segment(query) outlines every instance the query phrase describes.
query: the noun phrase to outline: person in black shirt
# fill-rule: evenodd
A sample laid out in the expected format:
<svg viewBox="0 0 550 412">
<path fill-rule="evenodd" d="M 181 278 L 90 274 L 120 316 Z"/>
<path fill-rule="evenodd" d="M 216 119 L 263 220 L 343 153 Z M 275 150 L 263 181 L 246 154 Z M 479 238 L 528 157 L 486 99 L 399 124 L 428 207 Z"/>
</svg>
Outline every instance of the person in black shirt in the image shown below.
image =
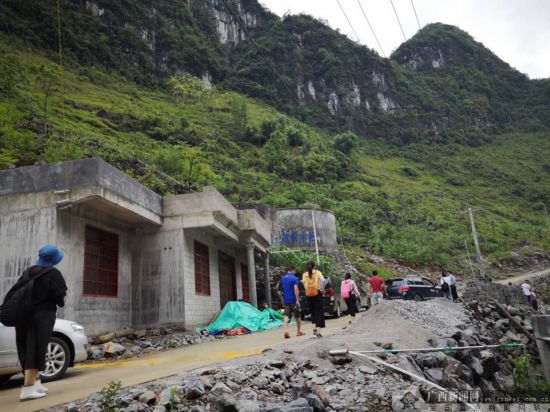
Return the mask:
<svg viewBox="0 0 550 412">
<path fill-rule="evenodd" d="M 41 398 L 47 395 L 47 388 L 41 384 L 39 372 L 45 370 L 46 364 L 46 353 L 51 334 L 55 325 L 57 307 L 63 307 L 67 288 L 65 281 L 60 271 L 53 267 L 63 259 L 63 252 L 54 245 L 47 245 L 39 250 L 39 258 L 35 265 L 28 268 L 15 284 L 14 289 L 31 278 L 35 279 L 32 291 L 32 314 L 30 318 L 21 320 L 16 326 L 16 342 L 19 360 L 25 376 L 24 385 L 21 391 L 20 400 L 23 401 Z"/>
</svg>

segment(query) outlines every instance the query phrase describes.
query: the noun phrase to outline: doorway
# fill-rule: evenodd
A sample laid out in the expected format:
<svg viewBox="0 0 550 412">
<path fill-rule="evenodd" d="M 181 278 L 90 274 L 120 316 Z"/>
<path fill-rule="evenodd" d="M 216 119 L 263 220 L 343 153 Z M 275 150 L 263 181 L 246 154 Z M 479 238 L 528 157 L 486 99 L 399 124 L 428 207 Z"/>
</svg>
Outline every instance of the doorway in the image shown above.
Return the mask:
<svg viewBox="0 0 550 412">
<path fill-rule="evenodd" d="M 237 300 L 236 287 L 235 262 L 234 258 L 222 252 L 219 252 L 219 276 L 220 298 L 220 306 L 222 310 L 227 302 Z"/>
</svg>

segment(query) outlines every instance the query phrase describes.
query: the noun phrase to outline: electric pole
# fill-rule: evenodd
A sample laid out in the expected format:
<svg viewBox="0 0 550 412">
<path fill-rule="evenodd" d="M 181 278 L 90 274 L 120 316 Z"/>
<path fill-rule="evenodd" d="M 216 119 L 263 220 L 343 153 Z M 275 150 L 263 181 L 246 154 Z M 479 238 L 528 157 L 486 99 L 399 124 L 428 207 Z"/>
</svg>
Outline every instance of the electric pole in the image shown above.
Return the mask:
<svg viewBox="0 0 550 412">
<path fill-rule="evenodd" d="M 486 280 L 485 272 L 484 271 L 483 258 L 481 254 L 478 240 L 477 235 L 474 219 L 474 214 L 473 216 L 474 211 L 472 208 L 468 208 L 468 212 L 470 220 L 472 233 L 478 261 L 480 265 L 480 275 L 482 279 Z"/>
</svg>

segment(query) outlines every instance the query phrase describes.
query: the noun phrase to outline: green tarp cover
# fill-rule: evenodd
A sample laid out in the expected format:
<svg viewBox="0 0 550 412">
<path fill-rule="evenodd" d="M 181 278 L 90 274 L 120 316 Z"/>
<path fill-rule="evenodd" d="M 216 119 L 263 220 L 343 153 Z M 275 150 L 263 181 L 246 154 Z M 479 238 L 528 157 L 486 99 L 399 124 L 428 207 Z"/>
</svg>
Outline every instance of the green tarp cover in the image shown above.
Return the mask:
<svg viewBox="0 0 550 412">
<path fill-rule="evenodd" d="M 274 310 L 267 308 L 262 311 L 257 309 L 248 303 L 237 301 L 229 301 L 225 306 L 217 319 L 206 328 L 206 332 L 220 331 L 224 329 L 229 330 L 242 327 L 246 328 L 252 332 L 272 329 L 281 326 L 284 322 L 284 316 Z"/>
</svg>

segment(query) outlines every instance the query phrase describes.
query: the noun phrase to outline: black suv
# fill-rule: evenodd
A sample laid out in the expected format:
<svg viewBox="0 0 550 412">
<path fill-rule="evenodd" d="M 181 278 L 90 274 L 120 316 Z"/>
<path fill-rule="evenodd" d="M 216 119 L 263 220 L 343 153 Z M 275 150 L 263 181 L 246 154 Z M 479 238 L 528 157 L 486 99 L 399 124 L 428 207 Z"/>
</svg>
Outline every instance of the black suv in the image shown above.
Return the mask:
<svg viewBox="0 0 550 412">
<path fill-rule="evenodd" d="M 330 278 L 325 276 L 324 294 L 322 297 L 323 307 L 325 315 L 331 316 L 337 318 L 341 317 L 341 312 L 339 298 L 337 297 Z M 301 316 L 303 320 L 305 317 L 310 315 L 311 311 L 307 299 L 305 295 L 305 289 L 300 281 L 300 296 Z"/>
<path fill-rule="evenodd" d="M 406 299 L 420 301 L 433 298 L 443 297 L 443 293 L 440 286 L 428 279 L 415 276 L 407 276 L 403 278 L 392 278 L 385 281 L 388 297 L 391 299 Z"/>
</svg>

